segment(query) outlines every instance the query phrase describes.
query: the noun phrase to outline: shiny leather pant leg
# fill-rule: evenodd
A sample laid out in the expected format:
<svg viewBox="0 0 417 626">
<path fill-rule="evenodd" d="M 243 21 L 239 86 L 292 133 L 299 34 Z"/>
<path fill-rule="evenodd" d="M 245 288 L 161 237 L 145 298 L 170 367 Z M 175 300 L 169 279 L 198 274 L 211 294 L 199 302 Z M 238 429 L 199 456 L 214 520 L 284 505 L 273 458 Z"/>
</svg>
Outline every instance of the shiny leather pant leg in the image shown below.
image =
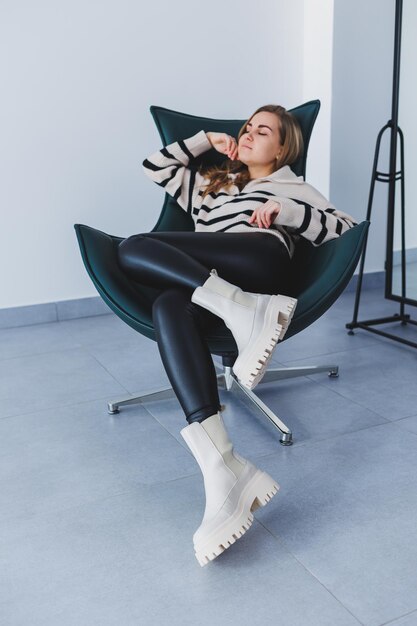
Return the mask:
<svg viewBox="0 0 417 626">
<path fill-rule="evenodd" d="M 210 269 L 215 268 L 220 276 L 247 291 L 258 293 L 286 293 L 288 272 L 290 263 L 287 251 L 278 239 L 269 234 L 234 233 L 166 232 L 154 232 L 131 236 L 118 245 L 118 257 L 121 268 L 132 278 L 138 282 L 161 290 L 153 305 L 153 320 L 159 351 L 168 377 L 189 423 L 203 420 L 217 412 L 220 406 L 215 368 L 205 338 L 207 331 L 223 321 L 207 310 L 191 302 L 191 295 L 195 288 L 203 284 L 210 274 Z"/>
<path fill-rule="evenodd" d="M 123 240 L 118 247 L 119 264 L 126 273 L 141 284 L 162 289 L 177 286 L 193 290 L 204 283 L 208 277 L 211 269 L 215 268 L 221 278 L 238 286 L 244 290 L 255 293 L 286 294 L 288 290 L 290 259 L 284 244 L 274 235 L 263 233 L 237 233 L 178 231 L 160 232 L 156 231 L 131 236 Z"/>
<path fill-rule="evenodd" d="M 217 376 L 211 355 L 204 335 L 209 325 L 204 323 L 204 314 L 201 307 L 191 302 L 189 294 L 185 290 L 178 288 L 164 290 L 154 302 L 152 312 L 156 338 L 161 359 L 168 377 L 189 424 L 195 421 L 200 422 L 214 414 L 220 409 L 220 401 L 218 393 Z"/>
<path fill-rule="evenodd" d="M 117 249 L 119 263 L 124 272 L 141 284 L 160 289 L 166 289 L 174 286 L 185 288 L 192 292 L 197 287 L 204 283 L 210 274 L 210 267 L 209 270 L 180 248 L 144 234 L 136 234 L 120 242 Z"/>
</svg>

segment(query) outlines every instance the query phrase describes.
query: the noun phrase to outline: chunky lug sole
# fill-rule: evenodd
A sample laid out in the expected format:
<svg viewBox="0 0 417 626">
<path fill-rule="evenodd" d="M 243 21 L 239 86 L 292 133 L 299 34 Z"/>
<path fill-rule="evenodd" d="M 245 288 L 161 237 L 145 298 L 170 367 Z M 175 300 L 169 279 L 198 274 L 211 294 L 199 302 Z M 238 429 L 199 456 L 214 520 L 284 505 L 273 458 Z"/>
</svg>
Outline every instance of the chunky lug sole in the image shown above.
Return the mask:
<svg viewBox="0 0 417 626">
<path fill-rule="evenodd" d="M 248 530 L 254 521 L 253 512 L 261 506 L 265 506 L 279 490 L 279 484 L 275 481 L 265 472 L 258 470 L 254 477 L 248 483 L 242 491 L 235 510 L 233 514 L 219 527 L 208 536 L 205 537 L 203 543 L 197 543 L 194 545 L 195 555 L 199 563 L 202 567 L 213 560 L 228 548 Z"/>
<path fill-rule="evenodd" d="M 274 349 L 277 343 L 283 339 L 294 314 L 297 303 L 296 299 L 280 295 L 272 296 L 266 310 L 262 329 L 255 340 L 250 341 L 243 351 L 236 360 L 233 366 L 233 371 L 240 382 L 249 389 L 253 389 L 261 380 L 265 374 Z"/>
</svg>

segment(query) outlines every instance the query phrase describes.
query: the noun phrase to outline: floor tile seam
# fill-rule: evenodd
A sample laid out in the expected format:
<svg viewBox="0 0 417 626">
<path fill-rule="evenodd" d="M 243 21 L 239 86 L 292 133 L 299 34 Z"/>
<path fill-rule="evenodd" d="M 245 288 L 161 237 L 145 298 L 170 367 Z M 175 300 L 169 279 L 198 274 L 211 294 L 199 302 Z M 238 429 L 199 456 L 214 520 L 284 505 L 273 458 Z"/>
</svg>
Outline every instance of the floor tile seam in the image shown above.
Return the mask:
<svg viewBox="0 0 417 626">
<path fill-rule="evenodd" d="M 329 388 L 327 383 L 325 383 L 320 380 L 313 379 L 312 376 L 318 375 L 316 374 L 304 376 L 313 382 L 315 382 L 326 389 L 336 394 L 354 404 L 362 408 L 389 422 L 393 423 L 398 420 L 391 420 L 383 416 L 375 410 L 370 408 L 364 404 L 345 395 L 339 390 L 331 389 Z M 403 419 L 409 417 L 414 417 L 415 413 L 412 414 L 398 419 Z"/>
<path fill-rule="evenodd" d="M 282 381 L 272 381 L 270 382 L 279 383 L 285 380 L 298 380 L 304 378 L 312 382 L 312 383 L 316 383 L 323 387 L 327 390 L 338 395 L 344 399 L 372 413 L 378 417 L 383 419 L 388 422 L 392 421 L 379 414 L 378 412 L 366 406 L 355 400 L 353 400 L 344 395 L 339 391 L 329 388 L 327 384 L 316 379 L 311 376 L 317 376 L 317 374 L 313 374 L 311 375 L 300 376 L 296 377 L 287 379 L 282 379 Z M 244 400 L 243 397 L 235 397 L 244 404 Z"/>
<path fill-rule="evenodd" d="M 6 357 L 0 357 L 0 362 L 3 361 L 21 358 L 36 356 L 53 353 L 62 352 L 66 352 L 70 350 L 84 349 L 91 355 L 93 354 L 87 348 L 92 345 L 97 345 L 97 343 L 84 343 L 76 339 L 76 336 L 72 334 L 70 330 L 63 328 L 62 330 L 65 334 L 67 339 L 71 340 L 72 344 L 74 344 L 69 347 L 65 347 L 56 349 L 36 351 L 37 352 L 30 352 L 14 356 Z M 118 339 L 114 339 L 114 344 L 119 345 Z M 1 330 L 11 330 L 9 329 L 0 329 L 0 336 L 1 334 Z M 50 322 L 51 324 L 59 323 L 61 322 Z M 112 344 L 106 343 L 107 346 Z M 126 343 L 128 340 L 126 337 Z"/>
<path fill-rule="evenodd" d="M 65 352 L 80 350 L 84 350 L 84 348 L 81 344 L 77 346 L 73 346 L 66 348 L 62 348 L 58 349 L 39 352 L 30 353 L 8 357 L 2 358 L 0 356 L 0 363 L 3 362 L 10 361 L 18 359 L 22 359 L 42 356 L 48 354 L 55 354 Z"/>
<path fill-rule="evenodd" d="M 378 343 L 378 339 L 373 337 L 367 337 L 368 340 L 370 340 L 370 344 L 363 346 L 356 346 L 347 348 L 343 350 L 339 350 L 333 351 L 333 350 L 321 353 L 314 354 L 308 357 L 302 357 L 303 359 L 308 358 L 324 357 L 328 355 L 338 354 L 343 352 L 350 353 L 350 352 L 367 348 L 372 348 Z M 276 351 L 279 351 L 279 343 Z M 271 359 L 272 362 L 274 360 L 274 356 Z M 325 334 L 325 330 L 323 330 L 323 334 Z M 287 360 L 285 363 L 289 363 Z M 300 360 L 299 358 L 295 360 Z"/>
<path fill-rule="evenodd" d="M 17 417 L 22 417 L 33 414 L 51 410 L 56 409 L 75 407 L 80 405 L 102 400 L 106 401 L 108 397 L 108 392 L 105 396 L 83 400 L 75 403 L 54 405 L 43 407 L 34 411 L 33 410 L 26 412 L 8 416 L 2 417 L 0 415 L 0 421 L 2 420 L 11 419 Z"/>
<path fill-rule="evenodd" d="M 375 345 L 368 345 L 366 346 L 358 347 L 345 350 L 337 350 L 333 352 L 329 352 L 321 354 L 314 355 L 307 357 L 303 357 L 291 360 L 286 360 L 282 363 L 284 367 L 291 367 L 296 366 L 297 362 L 309 360 L 321 357 L 331 356 L 338 355 L 345 355 L 350 354 L 357 351 L 362 350 L 372 349 Z M 308 363 L 300 363 L 301 367 L 302 366 L 308 367 L 314 364 Z"/>
<path fill-rule="evenodd" d="M 370 349 L 378 345 L 392 345 L 392 341 L 388 338 L 381 336 L 375 334 L 360 328 L 355 330 L 363 330 L 364 333 L 368 333 L 369 336 L 364 335 L 368 339 L 373 339 L 372 344 L 367 346 L 351 348 L 346 350 L 340 350 L 333 352 L 322 354 L 317 355 L 318 357 L 335 354 L 347 354 L 355 350 L 361 350 Z M 289 366 L 293 363 L 307 359 L 312 359 L 317 357 L 315 355 L 308 357 L 303 357 L 299 359 L 295 359 L 290 361 L 285 361 L 285 366 Z M 394 347 L 402 348 L 400 347 L 407 348 L 411 350 L 417 350 L 405 344 L 401 344 Z"/>
<path fill-rule="evenodd" d="M 351 398 L 345 395 L 339 390 L 330 388 L 328 384 L 318 379 L 317 380 L 312 378 L 313 375 L 308 375 L 305 377 L 314 382 L 315 382 L 332 393 L 333 393 L 355 405 L 366 410 L 375 415 L 379 418 L 381 418 L 387 421 L 392 421 L 383 416 L 375 410 L 368 407 L 357 400 Z"/>
<path fill-rule="evenodd" d="M 15 329 L 22 328 L 28 328 L 34 326 L 47 325 L 57 323 L 61 323 L 70 322 L 78 320 L 82 320 L 94 318 L 101 318 L 107 316 L 111 316 L 115 318 L 119 317 L 112 311 L 105 312 L 97 314 L 89 315 L 81 315 L 73 317 L 65 317 L 59 318 L 58 313 L 58 304 L 61 304 L 61 301 L 57 302 L 40 304 L 25 305 L 16 307 L 5 307 L 14 309 L 12 308 L 22 309 L 28 306 L 43 306 L 44 304 L 49 305 L 53 304 L 54 306 L 56 315 L 54 319 L 39 321 L 37 321 L 30 323 L 4 327 L 0 327 L 0 331 L 5 330 Z"/>
<path fill-rule="evenodd" d="M 96 362 L 101 367 L 107 372 L 112 379 L 116 382 L 125 390 L 127 394 L 131 395 L 128 389 L 112 374 L 111 373 L 104 364 L 99 361 L 95 354 L 93 354 L 86 346 L 85 350 Z"/>
<path fill-rule="evenodd" d="M 417 608 L 416 608 L 407 613 L 404 614 L 396 617 L 380 624 L 377 626 L 388 626 L 391 624 L 392 624 L 398 620 L 413 614 L 417 612 Z"/>
<path fill-rule="evenodd" d="M 386 337 L 378 334 L 371 331 L 364 331 L 375 337 L 378 341 L 378 345 L 382 345 L 396 347 L 396 348 L 406 350 L 409 355 L 416 351 L 416 347 L 403 343 L 394 339 L 390 337 Z M 394 329 L 390 328 L 386 329 L 382 328 L 382 331 L 386 332 L 390 332 L 390 334 L 401 339 L 406 339 L 411 341 L 415 341 L 415 336 L 409 337 L 406 336 L 396 335 L 395 332 L 391 332 Z M 381 325 L 379 324 L 375 326 L 381 327 Z"/>
<path fill-rule="evenodd" d="M 323 442 L 330 441 L 342 437 L 344 437 L 361 432 L 362 431 L 394 424 L 394 422 L 388 421 L 388 422 L 366 426 L 357 430 L 341 433 L 336 434 L 331 436 L 320 439 L 316 439 L 299 443 L 290 447 L 295 448 L 293 449 L 309 446 L 317 445 Z M 256 458 L 261 459 L 268 458 L 274 456 L 276 456 L 276 452 L 266 454 L 261 457 L 259 456 Z"/>
<path fill-rule="evenodd" d="M 56 354 L 68 352 L 73 351 L 83 351 L 90 356 L 94 357 L 97 362 L 105 369 L 106 369 L 104 365 L 99 361 L 93 352 L 89 349 L 91 346 L 95 346 L 98 344 L 87 344 L 80 343 L 67 347 L 62 347 L 57 349 L 45 350 L 21 354 L 13 356 L 5 357 L 0 357 L 0 363 L 14 360 L 19 359 L 30 359 L 30 358 L 42 356 L 50 354 Z M 117 342 L 115 339 L 115 346 L 121 346 L 121 341 Z M 106 346 L 111 346 L 112 344 L 106 342 Z M 126 344 L 132 343 L 126 340 Z M 70 335 L 68 339 L 73 339 Z"/>
<path fill-rule="evenodd" d="M 173 438 L 180 448 L 182 448 L 189 456 L 189 457 L 194 459 L 194 457 L 190 450 L 181 444 L 181 443 L 169 429 L 165 427 L 163 423 L 154 415 L 143 405 L 142 406 L 160 426 Z M 176 480 L 183 478 L 182 476 L 178 478 L 166 481 L 160 481 L 163 482 L 173 482 Z M 185 476 L 185 477 L 197 475 L 200 473 L 197 469 L 195 473 Z M 187 422 L 183 427 L 187 426 Z"/>
<path fill-rule="evenodd" d="M 140 480 L 136 480 L 136 484 L 131 485 L 129 488 L 96 498 L 64 508 L 58 508 L 44 512 L 36 513 L 29 518 L 16 515 L 0 521 L 0 529 L 8 524 L 12 523 L 15 521 L 30 522 L 38 520 L 43 520 L 47 521 L 49 516 L 57 515 L 71 511 L 90 507 L 105 501 L 131 493 L 135 493 L 139 488 L 148 487 L 152 487 L 160 485 L 165 485 L 190 479 L 199 476 L 200 472 L 198 470 L 194 473 L 176 477 L 172 479 L 156 481 L 151 483 L 147 482 L 141 482 Z"/>
<path fill-rule="evenodd" d="M 417 414 L 415 413 L 414 413 L 411 415 L 402 417 L 397 420 L 395 420 L 395 423 L 398 423 L 402 421 L 403 420 L 413 418 L 417 418 Z"/>
<path fill-rule="evenodd" d="M 199 475 L 200 471 L 196 468 L 192 473 L 185 473 L 184 475 L 176 477 L 171 479 L 159 480 L 151 482 L 145 482 L 139 479 L 134 476 L 133 479 L 136 485 L 144 486 L 153 485 L 162 485 L 193 476 Z M 108 452 L 104 451 L 93 456 L 88 456 L 89 460 L 98 461 L 101 459 L 106 459 L 108 455 Z M 190 451 L 189 451 L 168 431 L 166 431 L 175 441 L 179 447 L 183 449 L 191 457 L 189 458 L 194 458 Z M 156 419 L 151 415 L 152 418 Z"/>
<path fill-rule="evenodd" d="M 307 574 L 311 577 L 329 594 L 333 597 L 335 601 L 355 619 L 360 626 L 365 626 L 365 623 L 360 620 L 350 609 L 346 607 L 343 603 L 333 592 L 329 590 L 323 582 L 312 572 L 308 568 L 291 550 L 284 538 L 281 538 L 274 534 L 274 532 L 258 519 L 255 512 L 254 516 L 258 523 L 273 537 L 275 541 L 278 541 L 285 550 L 289 556 L 291 556 L 302 568 Z"/>
<path fill-rule="evenodd" d="M 405 432 L 408 434 L 413 435 L 417 437 L 417 432 L 415 432 L 404 427 L 399 426 L 398 422 L 402 420 L 396 420 L 391 422 L 394 426 L 396 426 L 399 431 L 403 433 Z M 400 418 L 403 419 L 408 419 L 408 417 L 403 417 L 405 418 Z M 414 414 L 413 416 L 409 416 L 411 417 L 415 417 Z"/>
<path fill-rule="evenodd" d="M 16 516 L 0 521 L 0 529 L 6 525 L 15 522 L 13 521 L 18 521 L 31 523 L 33 521 L 39 521 L 39 520 L 48 522 L 48 518 L 52 516 L 87 507 L 93 506 L 96 504 L 110 499 L 119 497 L 135 491 L 136 487 L 134 486 L 125 490 L 100 497 L 92 499 L 82 503 L 75 504 L 71 506 L 63 508 L 57 508 L 49 511 L 36 513 L 29 518 L 28 517 Z"/>
<path fill-rule="evenodd" d="M 151 416 L 158 425 L 162 427 L 165 432 L 171 436 L 180 447 L 185 449 L 172 432 L 159 420 L 157 416 L 152 413 L 147 407 L 145 403 L 139 402 L 140 406 L 142 406 L 145 411 Z M 181 425 L 180 430 L 183 426 L 187 426 L 188 422 L 187 422 L 182 426 Z"/>
</svg>

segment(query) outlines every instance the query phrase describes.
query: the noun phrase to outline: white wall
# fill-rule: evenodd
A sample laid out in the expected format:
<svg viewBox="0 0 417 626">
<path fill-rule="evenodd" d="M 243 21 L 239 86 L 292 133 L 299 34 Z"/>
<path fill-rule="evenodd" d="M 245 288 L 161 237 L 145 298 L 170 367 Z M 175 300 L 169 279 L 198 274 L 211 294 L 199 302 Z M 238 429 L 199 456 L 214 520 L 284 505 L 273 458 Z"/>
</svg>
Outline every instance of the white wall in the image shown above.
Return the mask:
<svg viewBox="0 0 417 626">
<path fill-rule="evenodd" d="M 333 203 L 339 208 L 362 220 L 366 217 L 367 206 L 376 139 L 379 131 L 391 118 L 395 0 L 335 0 L 334 9 L 333 59 L 330 192 Z M 376 183 L 365 265 L 365 272 L 381 271 L 384 267 L 385 255 L 388 184 Z M 379 169 L 387 172 L 388 164 L 389 134 L 387 130 L 382 147 Z"/>
<path fill-rule="evenodd" d="M 303 102 L 303 0 L 264 0 L 253 2 L 213 0 L 206 10 L 191 0 L 140 3 L 132 0 L 37 0 L 2 0 L 0 11 L 0 54 L 2 94 L 0 101 L 0 170 L 2 174 L 0 193 L 2 240 L 0 263 L 3 269 L 0 308 L 67 300 L 98 295 L 82 264 L 73 224 L 80 222 L 122 237 L 152 229 L 162 207 L 163 193 L 144 176 L 140 166 L 144 157 L 160 147 L 160 140 L 148 108 L 152 104 L 209 117 L 246 118 L 262 103 L 281 103 L 289 109 Z"/>
<path fill-rule="evenodd" d="M 417 172 L 417 118 L 416 114 L 417 96 L 416 68 L 417 52 L 417 3 L 413 0 L 404 0 L 403 5 L 401 62 L 400 73 L 399 118 L 398 122 L 404 134 L 405 188 L 405 204 L 406 248 L 417 248 L 417 192 L 414 178 Z M 400 234 L 401 222 L 399 218 L 400 202 L 401 196 L 398 192 L 398 205 L 396 205 L 396 212 L 398 216 L 394 223 L 394 249 L 401 249 L 401 239 Z M 400 166 L 400 161 L 398 157 L 398 169 Z"/>
<path fill-rule="evenodd" d="M 306 177 L 309 183 L 313 185 L 329 198 L 330 192 L 330 167 L 331 133 L 332 81 L 333 15 L 333 0 L 305 0 L 304 11 L 304 42 L 303 65 L 303 101 L 317 99 L 321 101 L 320 111 L 314 129 L 309 147 Z"/>
<path fill-rule="evenodd" d="M 360 219 L 365 218 L 376 133 L 390 117 L 394 15 L 394 0 L 334 0 L 311 0 L 262 0 L 257 3 L 213 0 L 203 20 L 192 0 L 143 4 L 130 0 L 61 0 L 19 1 L 3 0 L 0 6 L 0 65 L 2 92 L 0 103 L 0 173 L 0 210 L 3 238 L 0 254 L 2 273 L 0 308 L 69 300 L 97 295 L 81 261 L 73 223 L 83 223 L 119 236 L 148 231 L 155 225 L 163 200 L 163 192 L 142 174 L 141 160 L 160 146 L 160 139 L 148 109 L 151 103 L 208 117 L 245 117 L 262 104 L 274 102 L 291 108 L 309 99 L 320 98 L 322 106 L 309 148 L 307 179 L 329 197 L 336 206 Z M 382 271 L 385 255 L 386 186 L 379 185 L 375 198 L 365 271 Z"/>
</svg>

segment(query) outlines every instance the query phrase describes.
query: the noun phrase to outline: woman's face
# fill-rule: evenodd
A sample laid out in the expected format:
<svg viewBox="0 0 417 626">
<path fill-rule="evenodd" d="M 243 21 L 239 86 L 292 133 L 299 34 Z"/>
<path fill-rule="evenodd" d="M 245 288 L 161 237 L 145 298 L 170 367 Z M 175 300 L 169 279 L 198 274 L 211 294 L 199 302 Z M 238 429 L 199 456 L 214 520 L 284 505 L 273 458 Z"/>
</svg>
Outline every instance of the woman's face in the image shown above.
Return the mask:
<svg viewBox="0 0 417 626">
<path fill-rule="evenodd" d="M 273 113 L 266 111 L 262 111 L 255 114 L 248 123 L 238 143 L 238 159 L 245 164 L 249 166 L 273 166 L 276 162 L 276 157 L 280 155 L 281 145 L 279 130 L 279 121 L 277 116 Z"/>
</svg>

